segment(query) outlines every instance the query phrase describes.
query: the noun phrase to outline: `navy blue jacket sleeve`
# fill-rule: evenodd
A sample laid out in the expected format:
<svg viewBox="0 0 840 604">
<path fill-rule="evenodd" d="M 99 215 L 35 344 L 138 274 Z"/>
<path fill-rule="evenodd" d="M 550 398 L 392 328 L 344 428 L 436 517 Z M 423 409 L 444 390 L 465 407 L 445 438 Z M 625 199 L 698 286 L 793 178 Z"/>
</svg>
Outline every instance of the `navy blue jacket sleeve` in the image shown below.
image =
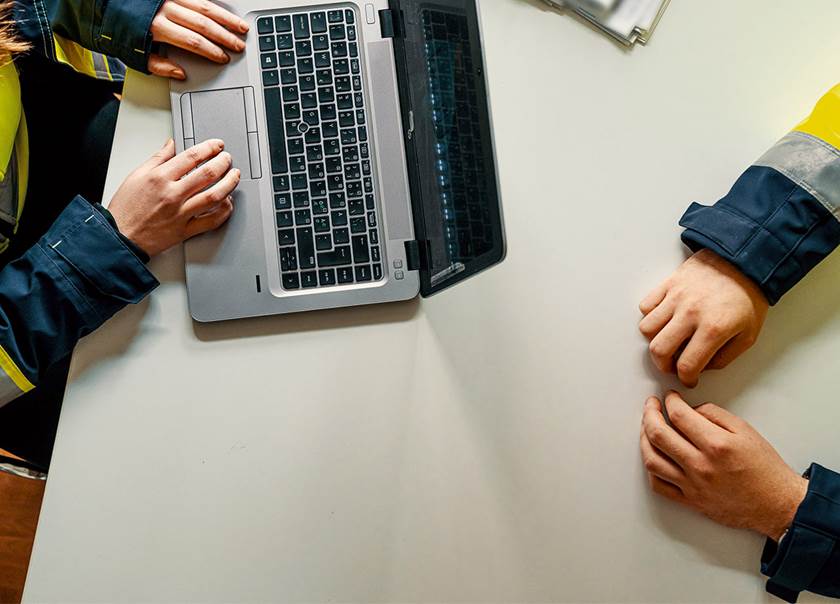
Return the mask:
<svg viewBox="0 0 840 604">
<path fill-rule="evenodd" d="M 92 332 L 124 306 L 139 302 L 159 283 L 99 210 L 80 197 L 76 197 L 40 241 L 25 254 L 0 271 L 0 406 L 36 386 L 43 373 L 54 363 L 70 353 L 80 338 Z"/>
<path fill-rule="evenodd" d="M 120 59 L 128 66 L 147 73 L 149 56 L 152 50 L 151 24 L 164 0 L 17 0 L 15 7 L 15 20 L 21 35 L 39 51 L 56 61 L 54 34 L 79 44 L 89 50 Z"/>
<path fill-rule="evenodd" d="M 762 572 L 770 577 L 766 587 L 769 592 L 789 602 L 796 602 L 800 592 L 809 591 L 827 596 L 840 598 L 840 475 L 814 463 L 806 474 L 809 479 L 809 488 L 805 499 L 798 509 L 791 527 L 778 546 L 774 541 L 767 541 L 762 559 Z"/>
</svg>

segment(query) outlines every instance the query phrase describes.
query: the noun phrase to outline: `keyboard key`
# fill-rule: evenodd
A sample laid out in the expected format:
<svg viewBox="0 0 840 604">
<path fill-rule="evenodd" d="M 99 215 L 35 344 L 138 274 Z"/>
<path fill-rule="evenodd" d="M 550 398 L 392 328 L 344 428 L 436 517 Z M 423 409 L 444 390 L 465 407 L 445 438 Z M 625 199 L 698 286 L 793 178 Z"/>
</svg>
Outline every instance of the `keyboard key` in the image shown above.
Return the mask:
<svg viewBox="0 0 840 604">
<path fill-rule="evenodd" d="M 321 120 L 325 121 L 337 120 L 337 113 L 336 106 L 332 104 L 324 105 L 320 108 L 321 113 Z M 338 133 L 333 136 L 338 136 Z"/>
<path fill-rule="evenodd" d="M 307 161 L 312 162 L 319 162 L 323 160 L 323 156 L 322 149 L 321 145 L 310 145 L 306 147 Z"/>
<path fill-rule="evenodd" d="M 295 84 L 297 81 L 297 73 L 295 69 L 287 68 L 280 70 L 281 80 L 282 85 Z"/>
<path fill-rule="evenodd" d="M 307 209 L 302 210 L 298 210 L 294 212 L 295 216 L 295 226 L 309 226 L 312 222 L 311 212 Z"/>
<path fill-rule="evenodd" d="M 298 247 L 298 255 L 299 265 L 301 269 L 310 269 L 315 268 L 315 255 L 313 235 L 311 228 L 306 227 L 297 229 Z"/>
<path fill-rule="evenodd" d="M 345 228 L 341 228 L 333 230 L 333 238 L 335 245 L 347 244 L 350 242 L 349 235 L 349 231 Z"/>
<path fill-rule="evenodd" d="M 361 182 L 349 182 L 346 187 L 347 193 L 348 198 L 360 198 L 363 196 L 362 191 L 362 187 Z M 361 211 L 357 213 L 363 213 L 363 209 L 362 200 L 358 199 L 359 207 Z M 354 164 L 350 164 L 348 167 L 352 166 Z"/>
<path fill-rule="evenodd" d="M 329 204 L 332 209 L 344 208 L 346 204 L 345 196 L 343 192 L 336 192 L 329 195 Z"/>
<path fill-rule="evenodd" d="M 339 123 L 342 128 L 351 127 L 355 125 L 355 117 L 353 111 L 343 111 L 338 114 Z"/>
<path fill-rule="evenodd" d="M 334 89 L 331 87 L 321 87 L 318 91 L 318 98 L 320 103 L 325 106 L 329 106 L 334 108 L 334 106 L 328 104 L 333 102 L 335 98 L 334 93 Z M 326 117 L 323 119 L 332 119 L 327 117 Z M 322 111 L 324 109 L 322 106 Z"/>
<path fill-rule="evenodd" d="M 278 230 L 278 237 L 279 245 L 282 246 L 293 245 L 295 242 L 295 235 L 294 230 L 290 229 Z"/>
<path fill-rule="evenodd" d="M 270 70 L 268 71 L 263 71 L 262 76 L 263 82 L 263 86 L 275 86 L 279 84 L 279 72 L 276 70 Z"/>
<path fill-rule="evenodd" d="M 312 38 L 313 48 L 316 51 L 323 51 L 329 49 L 329 39 L 327 35 L 319 35 Z"/>
<path fill-rule="evenodd" d="M 353 163 L 345 165 L 345 179 L 350 180 L 355 180 L 361 178 L 361 171 L 359 163 Z M 354 183 L 356 187 L 360 187 L 360 183 Z M 359 197 L 361 197 L 360 190 L 359 192 Z"/>
<path fill-rule="evenodd" d="M 360 145 L 360 154 L 363 159 L 365 159 L 369 158 L 369 148 L 367 143 L 364 143 Z"/>
<path fill-rule="evenodd" d="M 310 180 L 316 180 L 324 178 L 325 176 L 323 164 L 319 162 L 308 165 L 308 173 Z"/>
<path fill-rule="evenodd" d="M 293 16 L 293 29 L 295 38 L 300 39 L 309 38 L 310 34 L 310 29 L 308 16 L 305 14 L 299 14 Z"/>
<path fill-rule="evenodd" d="M 347 36 L 348 40 L 353 41 L 355 41 L 357 36 L 356 34 L 356 30 L 355 26 L 352 26 L 352 25 L 347 27 Z"/>
<path fill-rule="evenodd" d="M 322 124 L 323 135 L 325 138 L 329 138 L 338 137 L 339 133 L 339 129 L 337 121 L 327 121 Z M 325 119 L 323 112 L 320 118 Z"/>
<path fill-rule="evenodd" d="M 376 229 L 372 229 L 369 233 L 370 239 L 371 244 L 378 244 L 379 242 L 378 232 Z"/>
<path fill-rule="evenodd" d="M 305 174 L 294 174 L 291 178 L 292 191 L 297 191 L 306 190 L 308 187 L 308 181 Z"/>
<path fill-rule="evenodd" d="M 304 156 L 297 156 L 289 158 L 290 171 L 294 173 L 295 172 L 304 172 L 306 169 L 306 162 Z"/>
<path fill-rule="evenodd" d="M 285 51 L 290 50 L 294 48 L 294 40 L 291 34 L 280 34 L 282 35 L 277 35 L 276 40 L 277 49 L 281 51 Z"/>
<path fill-rule="evenodd" d="M 366 209 L 370 211 L 374 210 L 375 206 L 374 197 L 370 194 L 365 196 L 366 208 Z"/>
<path fill-rule="evenodd" d="M 313 214 L 317 215 L 322 214 L 329 214 L 329 209 L 327 200 L 322 198 L 323 199 L 316 199 L 312 200 L 312 210 Z"/>
<path fill-rule="evenodd" d="M 304 153 L 304 146 L 303 139 L 299 137 L 295 138 L 289 139 L 288 147 L 290 155 L 300 154 Z"/>
<path fill-rule="evenodd" d="M 363 182 L 364 182 L 364 189 L 366 194 L 369 194 L 373 192 L 373 188 L 372 179 L 370 178 L 365 178 Z"/>
<path fill-rule="evenodd" d="M 302 286 L 305 288 L 312 288 L 318 285 L 316 272 L 312 271 L 307 272 L 302 272 L 300 276 Z"/>
<path fill-rule="evenodd" d="M 349 53 L 350 57 L 356 60 L 355 66 L 352 66 L 353 73 L 356 74 L 360 73 L 359 66 L 359 62 L 358 64 L 357 57 L 359 56 L 358 45 L 356 42 L 352 42 L 348 45 Z"/>
<path fill-rule="evenodd" d="M 303 121 L 307 124 L 311 126 L 317 126 L 320 122 L 319 112 L 316 110 L 308 110 L 303 113 Z"/>
<path fill-rule="evenodd" d="M 361 163 L 362 171 L 363 175 L 368 176 L 370 176 L 371 172 L 371 165 L 369 160 L 363 160 Z"/>
<path fill-rule="evenodd" d="M 297 86 L 292 85 L 290 86 L 284 86 L 282 89 L 283 101 L 288 102 L 299 101 L 299 91 Z"/>
<path fill-rule="evenodd" d="M 334 269 L 323 269 L 318 272 L 319 282 L 321 286 L 331 286 L 336 284 L 336 273 Z"/>
<path fill-rule="evenodd" d="M 261 63 L 262 69 L 274 69 L 278 67 L 277 59 L 277 55 L 274 53 L 266 53 L 261 55 Z"/>
<path fill-rule="evenodd" d="M 342 174 L 336 174 L 328 177 L 327 181 L 329 190 L 332 191 L 340 190 L 344 188 L 344 180 Z"/>
<path fill-rule="evenodd" d="M 375 213 L 371 212 L 370 211 L 367 215 L 368 221 L 368 225 L 371 229 L 372 228 L 377 226 L 377 223 Z"/>
<path fill-rule="evenodd" d="M 310 191 L 313 197 L 326 197 L 327 193 L 326 186 L 326 182 L 322 180 L 313 181 L 310 186 Z"/>
<path fill-rule="evenodd" d="M 341 141 L 342 145 L 354 145 L 358 142 L 357 139 L 357 134 L 355 129 L 341 129 Z"/>
<path fill-rule="evenodd" d="M 328 217 L 317 217 L 314 221 L 314 228 L 316 233 L 324 233 L 330 231 L 330 225 Z"/>
<path fill-rule="evenodd" d="M 293 51 L 283 51 L 279 53 L 279 63 L 280 67 L 291 67 L 295 65 L 295 57 Z"/>
<path fill-rule="evenodd" d="M 357 146 L 347 146 L 342 149 L 342 155 L 345 163 L 355 162 L 359 161 L 359 152 Z"/>
<path fill-rule="evenodd" d="M 284 289 L 291 290 L 300 288 L 299 281 L 297 273 L 290 273 L 282 275 L 282 282 Z"/>
<path fill-rule="evenodd" d="M 326 170 L 328 174 L 339 173 L 342 171 L 342 163 L 340 157 L 332 157 L 326 159 Z"/>
<path fill-rule="evenodd" d="M 332 240 L 330 234 L 322 234 L 316 236 L 316 250 L 320 251 L 329 250 L 332 248 Z"/>
<path fill-rule="evenodd" d="M 348 59 L 336 59 L 333 63 L 333 69 L 336 75 L 346 75 L 350 73 L 350 67 Z"/>
<path fill-rule="evenodd" d="M 373 267 L 373 276 L 374 280 L 378 281 L 382 279 L 383 275 L 382 269 L 382 265 L 380 264 L 374 264 Z"/>
<path fill-rule="evenodd" d="M 321 137 L 320 128 L 314 127 L 309 130 L 305 136 L 305 140 L 307 144 L 313 144 L 321 142 Z"/>
<path fill-rule="evenodd" d="M 273 187 L 276 192 L 281 192 L 290 190 L 289 177 L 285 175 L 281 175 L 273 177 Z"/>
<path fill-rule="evenodd" d="M 275 210 L 284 210 L 292 208 L 292 198 L 290 193 L 282 193 L 275 196 Z"/>
<path fill-rule="evenodd" d="M 276 50 L 275 37 L 272 35 L 268 35 L 264 36 L 259 36 L 259 48 L 261 52 L 267 52 Z"/>
<path fill-rule="evenodd" d="M 343 24 L 337 24 L 329 27 L 330 40 L 344 40 L 346 36 L 345 28 Z"/>
<path fill-rule="evenodd" d="M 348 48 L 346 42 L 331 42 L 331 53 L 333 58 L 342 58 L 348 56 Z"/>
<path fill-rule="evenodd" d="M 339 141 L 336 139 L 325 141 L 324 146 L 324 150 L 325 156 L 332 156 L 341 154 L 341 149 Z"/>
<path fill-rule="evenodd" d="M 302 40 L 295 43 L 295 50 L 298 57 L 307 56 L 312 55 L 312 43 L 308 40 Z"/>
<path fill-rule="evenodd" d="M 362 94 L 357 92 L 358 93 L 354 94 L 355 106 L 358 108 L 362 108 L 364 105 L 363 99 L 363 95 Z M 360 83 L 359 86 L 354 87 L 357 89 L 360 87 Z M 354 81 L 355 83 L 356 79 L 354 76 Z"/>
<path fill-rule="evenodd" d="M 338 283 L 343 284 L 352 283 L 354 279 L 353 278 L 353 268 L 341 268 L 337 270 L 338 276 Z"/>
<path fill-rule="evenodd" d="M 373 246 L 371 249 L 371 259 L 375 262 L 380 262 L 381 260 L 380 252 L 380 248 L 377 246 Z"/>
<path fill-rule="evenodd" d="M 327 31 L 327 20 L 325 12 L 317 12 L 310 15 L 311 30 L 313 34 L 322 33 Z"/>
<path fill-rule="evenodd" d="M 297 260 L 296 249 L 293 247 L 280 248 L 280 257 L 281 271 L 285 272 L 290 271 L 297 271 Z"/>
<path fill-rule="evenodd" d="M 284 114 L 285 120 L 296 120 L 300 119 L 301 115 L 301 111 L 299 103 L 285 103 L 284 106 Z"/>
<path fill-rule="evenodd" d="M 302 74 L 313 74 L 315 69 L 313 59 L 309 57 L 305 58 L 302 58 L 297 61 L 298 71 Z"/>
<path fill-rule="evenodd" d="M 352 109 L 354 105 L 352 95 L 344 93 L 346 94 L 338 94 L 336 98 L 337 98 L 338 108 L 341 110 Z"/>
<path fill-rule="evenodd" d="M 309 206 L 309 197 L 307 191 L 298 191 L 293 193 L 293 204 L 295 208 L 303 208 Z"/>
<path fill-rule="evenodd" d="M 352 236 L 352 245 L 354 262 L 358 264 L 361 263 L 366 263 L 370 261 L 369 253 L 368 240 L 366 235 Z"/>
<path fill-rule="evenodd" d="M 335 23 L 343 21 L 343 15 L 341 10 L 331 10 L 328 14 L 328 19 L 329 23 Z"/>
<path fill-rule="evenodd" d="M 358 129 L 358 137 L 360 142 L 366 142 L 368 139 L 367 128 L 364 126 L 360 126 Z"/>
<path fill-rule="evenodd" d="M 307 92 L 315 90 L 316 86 L 314 76 L 310 75 L 302 75 L 299 81 L 299 87 L 302 92 Z"/>
<path fill-rule="evenodd" d="M 274 25 L 273 21 L 271 17 L 265 17 L 257 19 L 257 26 L 258 34 L 269 34 L 274 32 Z"/>
<path fill-rule="evenodd" d="M 351 90 L 351 81 L 350 77 L 345 76 L 335 77 L 335 88 L 337 93 L 350 92 Z"/>
<path fill-rule="evenodd" d="M 318 86 L 326 86 L 331 85 L 333 81 L 332 76 L 332 72 L 327 69 L 319 69 L 316 74 L 317 78 L 317 82 Z"/>
<path fill-rule="evenodd" d="M 293 226 L 293 219 L 292 212 L 288 211 L 278 212 L 276 215 L 276 223 L 278 228 L 287 228 Z"/>
<path fill-rule="evenodd" d="M 326 68 L 331 66 L 331 60 L 329 52 L 317 52 L 314 57 L 314 63 L 317 68 Z"/>
<path fill-rule="evenodd" d="M 291 16 L 286 15 L 275 17 L 275 28 L 278 33 L 284 33 L 292 31 Z"/>
<path fill-rule="evenodd" d="M 365 213 L 364 204 L 362 199 L 350 199 L 348 205 L 349 215 L 354 216 L 362 215 Z"/>
<path fill-rule="evenodd" d="M 332 222 L 334 226 L 338 227 L 342 227 L 348 225 L 347 211 L 342 210 L 332 212 Z"/>
<path fill-rule="evenodd" d="M 316 94 L 312 92 L 308 92 L 301 94 L 300 98 L 302 107 L 305 109 L 312 109 L 318 107 L 318 102 Z"/>
<path fill-rule="evenodd" d="M 324 252 L 318 253 L 318 265 L 322 268 L 339 266 L 349 264 L 351 263 L 351 255 L 350 246 L 340 246 L 329 252 Z"/>
<path fill-rule="evenodd" d="M 351 24 L 355 22 L 355 16 L 354 12 L 350 9 L 345 10 L 345 16 L 346 22 Z"/>
<path fill-rule="evenodd" d="M 351 227 L 351 232 L 355 234 L 358 233 L 364 233 L 367 229 L 363 216 L 358 218 L 353 218 L 350 225 Z"/>
<path fill-rule="evenodd" d="M 355 268 L 356 282 L 364 282 L 371 281 L 371 274 L 370 267 L 366 265 L 362 266 L 358 266 Z"/>
<path fill-rule="evenodd" d="M 269 88 L 264 90 L 264 94 L 266 110 L 266 119 L 269 143 L 269 151 L 273 174 L 285 173 L 288 169 L 283 119 L 280 92 L 280 88 Z M 275 190 L 281 190 L 276 187 Z"/>
</svg>

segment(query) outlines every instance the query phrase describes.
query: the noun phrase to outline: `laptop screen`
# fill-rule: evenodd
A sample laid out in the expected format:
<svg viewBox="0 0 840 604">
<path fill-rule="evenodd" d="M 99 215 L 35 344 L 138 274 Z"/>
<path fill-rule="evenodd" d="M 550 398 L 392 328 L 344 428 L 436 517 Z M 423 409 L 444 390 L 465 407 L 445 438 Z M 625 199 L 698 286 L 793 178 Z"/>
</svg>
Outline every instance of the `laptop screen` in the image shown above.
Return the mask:
<svg viewBox="0 0 840 604">
<path fill-rule="evenodd" d="M 404 66 L 404 114 L 407 100 L 411 111 L 409 159 L 413 165 L 412 194 L 415 204 L 415 225 L 420 224 L 418 238 L 425 242 L 426 266 L 422 273 L 424 294 L 434 293 L 500 261 L 504 255 L 504 241 L 480 37 L 474 0 L 445 0 L 437 2 L 403 2 L 401 4 L 405 28 Z"/>
</svg>

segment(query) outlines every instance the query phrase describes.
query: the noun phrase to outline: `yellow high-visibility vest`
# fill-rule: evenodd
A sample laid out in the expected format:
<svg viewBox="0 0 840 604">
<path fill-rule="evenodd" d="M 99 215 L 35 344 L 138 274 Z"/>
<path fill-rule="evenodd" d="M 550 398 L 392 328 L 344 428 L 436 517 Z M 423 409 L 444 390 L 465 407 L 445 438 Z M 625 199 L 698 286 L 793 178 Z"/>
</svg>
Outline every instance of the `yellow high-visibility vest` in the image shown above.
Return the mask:
<svg viewBox="0 0 840 604">
<path fill-rule="evenodd" d="M 26 123 L 22 105 L 20 83 L 15 63 L 8 57 L 0 58 L 0 217 L 6 232 L 16 232 L 24 204 L 28 181 L 28 139 Z M 9 240 L 0 234 L 0 253 L 9 246 Z"/>
</svg>

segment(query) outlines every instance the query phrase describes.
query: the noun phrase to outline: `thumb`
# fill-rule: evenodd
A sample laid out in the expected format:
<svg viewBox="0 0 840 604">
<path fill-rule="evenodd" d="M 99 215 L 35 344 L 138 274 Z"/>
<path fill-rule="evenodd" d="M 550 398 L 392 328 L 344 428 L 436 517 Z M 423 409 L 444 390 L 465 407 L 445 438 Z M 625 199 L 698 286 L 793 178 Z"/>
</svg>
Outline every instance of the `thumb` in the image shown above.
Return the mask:
<svg viewBox="0 0 840 604">
<path fill-rule="evenodd" d="M 176 149 L 175 146 L 174 139 L 169 138 L 160 150 L 153 154 L 146 163 L 144 167 L 151 169 L 158 167 L 165 163 L 174 157 Z"/>
</svg>

